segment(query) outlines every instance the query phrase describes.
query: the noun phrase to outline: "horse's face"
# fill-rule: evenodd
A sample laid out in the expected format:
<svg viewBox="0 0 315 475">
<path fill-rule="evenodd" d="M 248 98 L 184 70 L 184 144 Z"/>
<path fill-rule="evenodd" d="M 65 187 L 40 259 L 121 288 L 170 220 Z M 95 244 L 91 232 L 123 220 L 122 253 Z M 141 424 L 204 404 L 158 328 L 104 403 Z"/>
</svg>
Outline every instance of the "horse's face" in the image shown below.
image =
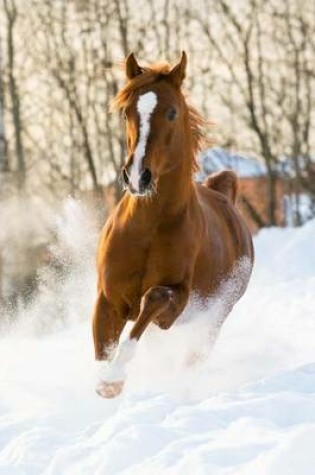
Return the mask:
<svg viewBox="0 0 315 475">
<path fill-rule="evenodd" d="M 127 143 L 128 154 L 126 163 L 122 170 L 122 174 L 125 185 L 130 193 L 140 196 L 151 194 L 156 188 L 159 178 L 176 166 L 181 154 L 177 153 L 180 146 L 181 136 L 183 128 L 185 109 L 184 99 L 180 91 L 180 86 L 185 74 L 186 57 L 184 53 L 181 60 L 169 73 L 164 75 L 160 80 L 137 90 L 133 93 L 125 111 Z M 136 75 L 143 74 L 132 54 L 127 60 L 127 75 L 130 80 Z"/>
</svg>

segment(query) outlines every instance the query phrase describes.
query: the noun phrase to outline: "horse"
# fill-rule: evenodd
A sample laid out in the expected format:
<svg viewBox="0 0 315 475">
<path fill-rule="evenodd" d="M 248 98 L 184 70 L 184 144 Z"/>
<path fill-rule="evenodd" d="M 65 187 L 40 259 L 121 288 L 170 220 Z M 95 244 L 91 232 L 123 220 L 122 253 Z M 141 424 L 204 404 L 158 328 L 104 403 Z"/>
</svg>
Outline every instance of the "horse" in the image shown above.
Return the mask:
<svg viewBox="0 0 315 475">
<path fill-rule="evenodd" d="M 183 51 L 180 60 L 172 68 L 170 64 L 156 64 L 144 67 L 139 65 L 132 52 L 125 61 L 126 83 L 114 99 L 114 107 L 123 113 L 126 123 L 127 158 L 121 172 L 125 191 L 120 201 L 108 218 L 101 233 L 97 256 L 98 279 L 96 300 L 93 318 L 93 332 L 96 361 L 107 361 L 105 375 L 101 377 L 96 390 L 98 394 L 106 398 L 116 397 L 122 390 L 126 377 L 126 365 L 135 353 L 137 342 L 151 322 L 164 330 L 169 329 L 182 313 L 192 295 L 196 295 L 203 301 L 216 294 L 221 282 L 227 278 L 239 260 L 245 257 L 249 263 L 249 270 L 242 278 L 242 284 L 227 306 L 223 321 L 245 291 L 249 280 L 253 263 L 253 246 L 250 232 L 235 206 L 238 184 L 237 176 L 233 171 L 227 170 L 211 175 L 200 185 L 193 180 L 197 167 L 196 157 L 203 144 L 205 121 L 195 108 L 189 105 L 182 90 L 182 84 L 186 74 L 187 56 Z M 127 338 L 119 344 L 119 338 L 128 320 L 134 322 Z"/>
</svg>

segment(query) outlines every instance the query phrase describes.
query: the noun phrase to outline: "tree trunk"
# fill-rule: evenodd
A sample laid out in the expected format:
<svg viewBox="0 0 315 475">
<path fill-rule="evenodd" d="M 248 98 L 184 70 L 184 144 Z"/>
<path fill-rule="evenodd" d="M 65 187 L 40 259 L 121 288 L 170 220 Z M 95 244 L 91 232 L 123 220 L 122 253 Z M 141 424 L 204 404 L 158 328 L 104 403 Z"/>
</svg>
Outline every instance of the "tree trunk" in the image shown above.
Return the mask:
<svg viewBox="0 0 315 475">
<path fill-rule="evenodd" d="M 26 174 L 24 150 L 22 136 L 22 125 L 20 107 L 20 100 L 18 90 L 15 79 L 15 60 L 14 37 L 14 30 L 17 14 L 16 6 L 13 0 L 12 0 L 10 8 L 8 0 L 4 0 L 4 6 L 7 22 L 7 49 L 8 71 L 8 89 L 11 101 L 12 109 L 12 118 L 15 142 L 15 148 L 17 160 L 17 181 L 19 190 L 22 191 L 25 186 L 25 178 Z"/>
<path fill-rule="evenodd" d="M 2 173 L 8 171 L 7 148 L 5 130 L 4 107 L 4 84 L 3 77 L 4 75 L 2 59 L 2 40 L 0 36 L 0 191 L 1 191 L 3 183 L 2 183 L 4 178 Z"/>
</svg>

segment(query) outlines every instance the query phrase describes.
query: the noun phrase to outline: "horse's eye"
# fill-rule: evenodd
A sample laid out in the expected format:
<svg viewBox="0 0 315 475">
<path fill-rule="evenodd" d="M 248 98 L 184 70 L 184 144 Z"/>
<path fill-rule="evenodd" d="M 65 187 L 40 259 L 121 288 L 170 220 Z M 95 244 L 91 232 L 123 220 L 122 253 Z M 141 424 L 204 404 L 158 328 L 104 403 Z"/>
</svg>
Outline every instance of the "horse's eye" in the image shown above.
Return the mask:
<svg viewBox="0 0 315 475">
<path fill-rule="evenodd" d="M 168 120 L 173 121 L 176 117 L 177 113 L 175 108 L 173 107 L 171 107 L 167 112 L 167 116 Z"/>
</svg>

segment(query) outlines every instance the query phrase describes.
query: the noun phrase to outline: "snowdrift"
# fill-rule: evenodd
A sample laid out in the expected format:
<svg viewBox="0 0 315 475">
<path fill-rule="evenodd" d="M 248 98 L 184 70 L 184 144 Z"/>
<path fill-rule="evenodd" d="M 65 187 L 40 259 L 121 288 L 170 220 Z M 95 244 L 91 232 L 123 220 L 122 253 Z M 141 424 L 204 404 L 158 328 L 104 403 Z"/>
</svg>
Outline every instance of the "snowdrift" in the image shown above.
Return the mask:
<svg viewBox="0 0 315 475">
<path fill-rule="evenodd" d="M 29 307 L 20 311 L 15 324 L 7 327 L 0 338 L 0 475 L 15 475 L 167 474 L 246 475 L 313 475 L 315 464 L 315 238 L 315 220 L 298 229 L 271 229 L 262 231 L 255 239 L 256 263 L 251 283 L 247 292 L 226 321 L 217 342 L 209 355 L 209 329 L 216 311 L 215 303 L 205 313 L 190 307 L 174 328 L 166 333 L 154 327 L 148 329 L 128 370 L 128 382 L 122 395 L 115 400 L 101 400 L 94 392 L 97 370 L 93 357 L 91 330 L 88 318 L 93 305 L 95 280 L 93 256 L 97 232 L 91 233 L 88 213 L 78 203 L 70 201 L 57 221 L 60 247 L 53 251 L 71 258 L 71 271 L 60 280 L 44 275 L 41 291 Z"/>
</svg>

